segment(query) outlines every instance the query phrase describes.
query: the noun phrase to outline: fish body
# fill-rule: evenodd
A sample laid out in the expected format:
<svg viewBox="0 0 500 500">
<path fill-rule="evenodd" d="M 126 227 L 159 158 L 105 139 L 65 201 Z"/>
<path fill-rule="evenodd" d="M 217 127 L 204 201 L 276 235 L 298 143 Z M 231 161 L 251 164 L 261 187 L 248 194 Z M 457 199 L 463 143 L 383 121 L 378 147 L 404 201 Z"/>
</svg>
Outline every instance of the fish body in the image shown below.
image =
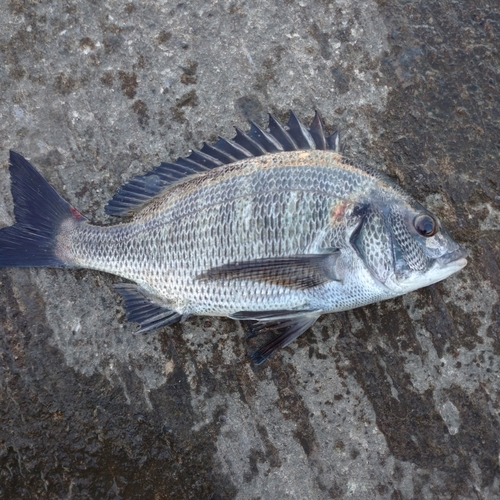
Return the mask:
<svg viewBox="0 0 500 500">
<path fill-rule="evenodd" d="M 345 163 L 339 149 L 338 134 L 326 137 L 318 114 L 308 129 L 292 114 L 286 128 L 271 117 L 267 132 L 254 124 L 248 133 L 238 132 L 232 141 L 223 139 L 171 164 L 164 164 L 124 185 L 106 207 L 109 214 L 128 217 L 126 222 L 106 227 L 95 226 L 60 197 L 31 165 L 16 153 L 11 153 L 12 188 L 17 225 L 0 230 L 0 266 L 51 265 L 93 269 L 115 274 L 134 282 L 116 286 L 124 298 L 129 319 L 139 323 L 143 332 L 196 315 L 222 316 L 254 321 L 252 333 L 275 328 L 280 334 L 253 356 L 258 364 L 309 328 L 321 314 L 342 311 L 400 295 L 445 278 L 465 266 L 464 252 L 443 229 L 438 219 L 382 175 Z M 27 242 L 31 247 L 26 258 L 19 257 Z M 34 199 L 34 192 L 45 192 L 42 200 Z M 43 217 L 33 215 L 35 211 L 45 210 Z"/>
</svg>

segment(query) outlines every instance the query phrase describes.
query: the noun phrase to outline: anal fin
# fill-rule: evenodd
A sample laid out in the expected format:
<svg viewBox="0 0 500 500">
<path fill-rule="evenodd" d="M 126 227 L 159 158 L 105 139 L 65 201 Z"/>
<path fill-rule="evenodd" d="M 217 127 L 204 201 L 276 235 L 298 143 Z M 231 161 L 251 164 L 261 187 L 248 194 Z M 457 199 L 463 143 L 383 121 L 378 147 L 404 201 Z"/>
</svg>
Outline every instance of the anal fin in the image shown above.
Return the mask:
<svg viewBox="0 0 500 500">
<path fill-rule="evenodd" d="M 182 315 L 155 302 L 147 292 L 139 286 L 131 283 L 121 283 L 115 285 L 114 289 L 122 295 L 127 314 L 127 321 L 139 323 L 140 327 L 136 333 L 145 332 L 178 322 Z"/>
<path fill-rule="evenodd" d="M 279 311 L 262 311 L 256 312 L 242 311 L 229 316 L 234 319 L 256 321 L 251 325 L 249 337 L 252 337 L 264 332 L 272 330 L 276 330 L 282 332 L 250 356 L 257 366 L 265 361 L 275 352 L 279 349 L 288 345 L 313 325 L 322 313 L 320 310 L 281 310 Z"/>
</svg>

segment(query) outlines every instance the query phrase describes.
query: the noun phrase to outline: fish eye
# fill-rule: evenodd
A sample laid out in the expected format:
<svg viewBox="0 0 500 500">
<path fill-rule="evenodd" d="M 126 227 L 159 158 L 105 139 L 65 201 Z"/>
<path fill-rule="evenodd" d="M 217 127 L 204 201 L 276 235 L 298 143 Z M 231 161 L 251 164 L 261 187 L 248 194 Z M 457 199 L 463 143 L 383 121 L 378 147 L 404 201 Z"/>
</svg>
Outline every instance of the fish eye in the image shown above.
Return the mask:
<svg viewBox="0 0 500 500">
<path fill-rule="evenodd" d="M 415 228 L 419 234 L 425 237 L 430 237 L 436 234 L 438 228 L 437 223 L 431 216 L 427 214 L 422 214 L 424 215 L 419 215 L 415 218 L 414 223 Z"/>
</svg>

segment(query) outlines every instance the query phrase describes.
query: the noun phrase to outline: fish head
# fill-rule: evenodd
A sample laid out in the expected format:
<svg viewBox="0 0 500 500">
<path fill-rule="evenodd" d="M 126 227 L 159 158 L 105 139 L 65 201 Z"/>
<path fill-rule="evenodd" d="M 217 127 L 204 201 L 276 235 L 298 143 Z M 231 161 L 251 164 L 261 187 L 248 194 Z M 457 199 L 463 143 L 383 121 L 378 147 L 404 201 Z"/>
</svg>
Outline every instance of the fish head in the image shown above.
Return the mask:
<svg viewBox="0 0 500 500">
<path fill-rule="evenodd" d="M 442 280 L 462 269 L 467 263 L 465 250 L 453 240 L 436 216 L 413 200 L 404 202 L 399 198 L 393 198 L 357 205 L 358 224 L 350 238 L 350 242 L 374 278 L 396 295 L 400 295 L 424 287 Z"/>
</svg>

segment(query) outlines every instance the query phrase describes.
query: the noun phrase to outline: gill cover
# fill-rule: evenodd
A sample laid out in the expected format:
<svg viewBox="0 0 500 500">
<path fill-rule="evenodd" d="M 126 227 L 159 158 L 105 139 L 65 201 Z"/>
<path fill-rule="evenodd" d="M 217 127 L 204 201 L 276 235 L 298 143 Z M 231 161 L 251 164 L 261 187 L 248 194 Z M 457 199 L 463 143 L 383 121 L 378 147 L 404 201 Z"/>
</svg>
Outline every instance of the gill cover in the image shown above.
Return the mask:
<svg viewBox="0 0 500 500">
<path fill-rule="evenodd" d="M 383 213 L 379 208 L 374 205 L 368 205 L 359 206 L 355 213 L 360 217 L 360 221 L 357 227 L 351 235 L 350 242 L 367 267 L 375 278 L 381 283 L 385 283 L 390 276 L 394 271 L 394 259 L 391 233 Z"/>
</svg>

